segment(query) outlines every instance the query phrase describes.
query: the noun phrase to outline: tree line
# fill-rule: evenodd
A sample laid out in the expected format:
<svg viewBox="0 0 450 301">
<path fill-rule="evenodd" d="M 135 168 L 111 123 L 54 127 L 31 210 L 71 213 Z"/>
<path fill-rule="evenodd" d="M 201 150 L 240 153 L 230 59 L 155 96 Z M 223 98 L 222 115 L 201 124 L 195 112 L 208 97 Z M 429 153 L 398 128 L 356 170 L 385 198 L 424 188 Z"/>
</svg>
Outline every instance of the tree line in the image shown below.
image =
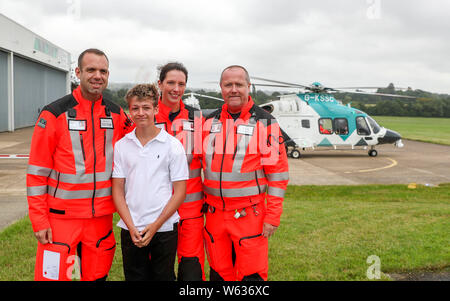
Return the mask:
<svg viewBox="0 0 450 301">
<path fill-rule="evenodd" d="M 337 93 L 333 96 L 344 104 L 349 104 L 353 107 L 363 111 L 370 115 L 424 117 L 441 117 L 450 118 L 450 95 L 427 92 L 419 89 L 415 90 L 409 88 L 404 91 L 397 91 L 392 83 L 385 88 L 381 88 L 376 91 L 379 93 L 384 93 L 411 96 L 416 98 L 400 98 L 348 93 Z M 280 92 L 270 92 L 252 89 L 251 95 L 256 104 L 262 104 L 274 100 L 279 96 L 288 93 Z M 124 98 L 127 92 L 126 88 L 116 90 L 106 89 L 104 95 L 124 108 L 127 108 L 127 104 Z M 220 101 L 196 96 L 202 109 L 212 109 L 220 107 L 223 103 Z M 191 90 L 187 89 L 186 93 L 193 92 L 215 97 L 222 98 L 221 93 L 202 89 L 198 90 Z"/>
<path fill-rule="evenodd" d="M 379 93 L 384 93 L 411 96 L 416 98 L 402 98 L 375 96 L 369 95 L 345 93 L 336 94 L 335 98 L 340 100 L 345 104 L 350 103 L 352 107 L 360 109 L 370 115 L 399 116 L 422 117 L 450 117 L 450 95 L 427 92 L 419 89 L 415 90 L 409 88 L 405 91 L 397 91 L 392 83 L 386 88 L 376 90 Z"/>
</svg>

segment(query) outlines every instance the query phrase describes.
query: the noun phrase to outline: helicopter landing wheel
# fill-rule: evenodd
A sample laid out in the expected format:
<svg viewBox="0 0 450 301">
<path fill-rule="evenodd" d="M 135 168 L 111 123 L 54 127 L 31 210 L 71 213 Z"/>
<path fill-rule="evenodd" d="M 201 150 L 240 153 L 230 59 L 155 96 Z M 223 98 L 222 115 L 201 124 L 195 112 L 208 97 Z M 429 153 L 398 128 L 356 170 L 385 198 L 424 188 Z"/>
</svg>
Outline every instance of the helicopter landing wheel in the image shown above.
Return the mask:
<svg viewBox="0 0 450 301">
<path fill-rule="evenodd" d="M 296 159 L 300 158 L 300 152 L 297 150 L 293 150 L 290 155 L 291 155 L 292 158 Z"/>
<path fill-rule="evenodd" d="M 368 156 L 375 157 L 376 157 L 378 153 L 377 152 L 375 149 L 370 149 L 372 150 L 369 150 L 368 154 L 370 155 Z"/>
</svg>

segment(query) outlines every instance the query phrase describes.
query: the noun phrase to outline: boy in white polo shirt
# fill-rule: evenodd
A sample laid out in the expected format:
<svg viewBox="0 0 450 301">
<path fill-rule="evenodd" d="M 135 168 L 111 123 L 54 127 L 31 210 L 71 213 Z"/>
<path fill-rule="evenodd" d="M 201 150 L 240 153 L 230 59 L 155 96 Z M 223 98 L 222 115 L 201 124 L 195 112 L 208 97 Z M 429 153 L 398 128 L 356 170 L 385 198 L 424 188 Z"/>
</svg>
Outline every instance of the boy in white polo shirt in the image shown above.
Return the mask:
<svg viewBox="0 0 450 301">
<path fill-rule="evenodd" d="M 112 190 L 114 202 L 121 219 L 117 225 L 122 228 L 121 235 L 121 242 L 125 280 L 159 280 L 170 281 L 175 280 L 174 265 L 177 246 L 177 224 L 179 217 L 177 210 L 184 200 L 186 192 L 186 181 L 189 176 L 185 152 L 181 143 L 163 129 L 157 128 L 154 123 L 154 117 L 157 113 L 159 94 L 155 85 L 149 84 L 140 84 L 130 89 L 125 97 L 128 103 L 130 115 L 136 126 L 135 130 L 129 133 L 116 143 L 114 153 L 114 166 L 112 178 Z"/>
</svg>

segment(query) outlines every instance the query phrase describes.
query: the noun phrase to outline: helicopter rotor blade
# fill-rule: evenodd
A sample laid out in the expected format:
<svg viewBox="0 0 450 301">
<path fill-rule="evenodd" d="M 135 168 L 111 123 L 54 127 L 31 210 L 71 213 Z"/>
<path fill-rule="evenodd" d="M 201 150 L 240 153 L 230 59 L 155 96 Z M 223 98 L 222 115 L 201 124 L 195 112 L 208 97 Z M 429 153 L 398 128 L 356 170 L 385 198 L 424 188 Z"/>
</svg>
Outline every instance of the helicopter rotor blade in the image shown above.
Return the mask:
<svg viewBox="0 0 450 301">
<path fill-rule="evenodd" d="M 335 89 L 344 89 L 342 90 L 349 89 L 357 89 L 355 90 L 362 89 L 386 89 L 386 87 L 378 87 L 370 86 L 366 86 L 364 87 L 338 87 Z M 394 89 L 400 91 L 406 90 L 406 88 L 399 87 L 395 87 Z"/>
<path fill-rule="evenodd" d="M 387 87 L 381 87 L 365 86 L 363 87 L 336 87 L 336 89 L 382 89 Z"/>
<path fill-rule="evenodd" d="M 275 87 L 290 88 L 298 88 L 296 87 L 285 85 L 280 85 L 268 84 L 256 83 L 252 83 L 252 85 L 256 86 L 260 86 Z"/>
<path fill-rule="evenodd" d="M 351 91 L 334 90 L 339 93 L 344 93 L 361 94 L 365 95 L 382 96 L 392 97 L 405 98 L 411 98 L 415 99 L 416 97 L 411 96 L 392 94 L 384 93 L 380 93 L 372 92 L 374 93 L 369 92 Z"/>
<path fill-rule="evenodd" d="M 255 79 L 270 82 L 280 84 L 289 86 L 293 87 L 310 88 L 307 86 L 303 85 L 294 83 L 290 83 L 281 81 L 277 81 L 263 78 L 259 77 L 253 77 L 253 76 L 250 78 Z"/>
<path fill-rule="evenodd" d="M 196 96 L 208 98 L 221 101 L 223 102 L 223 99 L 207 95 L 200 94 L 192 92 L 188 92 L 190 93 L 186 93 L 182 96 L 188 96 L 186 95 L 192 96 Z"/>
</svg>

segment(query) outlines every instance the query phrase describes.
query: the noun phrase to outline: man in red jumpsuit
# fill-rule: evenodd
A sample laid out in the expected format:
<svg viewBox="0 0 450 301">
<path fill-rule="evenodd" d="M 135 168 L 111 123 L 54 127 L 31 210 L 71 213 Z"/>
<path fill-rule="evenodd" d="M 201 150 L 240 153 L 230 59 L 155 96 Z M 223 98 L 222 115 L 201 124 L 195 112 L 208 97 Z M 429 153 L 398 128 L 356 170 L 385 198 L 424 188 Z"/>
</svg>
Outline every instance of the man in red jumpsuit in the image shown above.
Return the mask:
<svg viewBox="0 0 450 301">
<path fill-rule="evenodd" d="M 63 97 L 44 107 L 37 120 L 32 138 L 27 176 L 27 195 L 29 207 L 29 215 L 38 244 L 35 271 L 35 280 L 71 280 L 75 259 L 75 252 L 81 260 L 81 280 L 105 280 L 112 264 L 116 244 L 112 228 L 112 220 L 115 209 L 111 194 L 111 178 L 113 159 L 113 147 L 116 141 L 123 137 L 132 127 L 131 122 L 119 106 L 103 97 L 102 93 L 107 86 L 109 74 L 109 63 L 105 54 L 97 49 L 88 49 L 79 55 L 76 73 L 81 85 L 70 94 Z"/>
<path fill-rule="evenodd" d="M 189 178 L 187 182 L 186 198 L 178 210 L 180 217 L 178 232 L 178 244 L 177 248 L 178 264 L 178 281 L 199 281 L 204 280 L 204 250 L 203 235 L 204 217 L 202 212 L 203 200 L 201 169 L 201 144 L 202 134 L 201 130 L 202 122 L 201 111 L 184 104 L 181 98 L 184 93 L 188 76 L 187 70 L 181 63 L 173 62 L 160 67 L 160 74 L 158 83 L 161 94 L 158 106 L 159 110 L 156 116 L 156 126 L 162 127 L 170 134 L 178 138 L 185 148 L 189 170 Z"/>
<path fill-rule="evenodd" d="M 288 181 L 288 162 L 281 132 L 276 120 L 267 112 L 255 105 L 249 94 L 250 88 L 250 81 L 248 73 L 244 67 L 235 65 L 227 68 L 222 72 L 220 84 L 225 105 L 206 118 L 203 130 L 203 151 L 204 187 L 205 201 L 208 205 L 204 235 L 209 264 L 211 268 L 210 275 L 211 280 L 239 281 L 244 280 L 268 280 L 268 239 L 279 226 L 283 200 Z"/>
</svg>

